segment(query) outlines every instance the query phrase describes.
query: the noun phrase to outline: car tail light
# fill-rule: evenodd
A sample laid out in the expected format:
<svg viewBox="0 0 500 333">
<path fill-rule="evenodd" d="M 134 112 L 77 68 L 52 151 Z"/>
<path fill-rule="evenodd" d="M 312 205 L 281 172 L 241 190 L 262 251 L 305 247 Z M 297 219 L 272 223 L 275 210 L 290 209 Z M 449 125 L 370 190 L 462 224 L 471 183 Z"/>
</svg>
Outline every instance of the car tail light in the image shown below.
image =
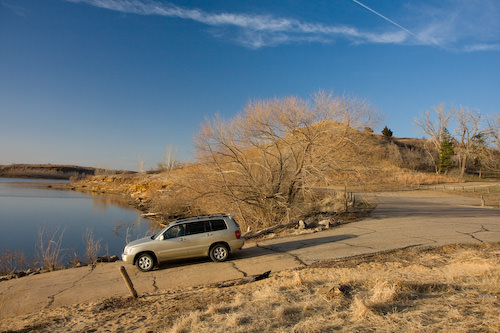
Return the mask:
<svg viewBox="0 0 500 333">
<path fill-rule="evenodd" d="M 235 235 L 237 239 L 240 239 L 241 235 L 241 234 L 240 230 L 235 230 Z"/>
</svg>

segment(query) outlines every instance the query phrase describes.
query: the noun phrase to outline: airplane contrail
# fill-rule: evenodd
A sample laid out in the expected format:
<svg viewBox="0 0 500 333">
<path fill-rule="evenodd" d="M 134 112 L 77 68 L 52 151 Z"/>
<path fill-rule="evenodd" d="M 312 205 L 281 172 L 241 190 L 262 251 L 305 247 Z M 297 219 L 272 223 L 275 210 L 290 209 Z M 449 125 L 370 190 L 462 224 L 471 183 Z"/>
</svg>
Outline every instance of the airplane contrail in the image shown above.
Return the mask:
<svg viewBox="0 0 500 333">
<path fill-rule="evenodd" d="M 418 39 L 420 39 L 417 35 L 412 32 L 399 24 L 383 15 L 369 7 L 357 0 L 351 0 L 355 3 L 359 5 L 373 13 L 399 28 Z"/>
</svg>

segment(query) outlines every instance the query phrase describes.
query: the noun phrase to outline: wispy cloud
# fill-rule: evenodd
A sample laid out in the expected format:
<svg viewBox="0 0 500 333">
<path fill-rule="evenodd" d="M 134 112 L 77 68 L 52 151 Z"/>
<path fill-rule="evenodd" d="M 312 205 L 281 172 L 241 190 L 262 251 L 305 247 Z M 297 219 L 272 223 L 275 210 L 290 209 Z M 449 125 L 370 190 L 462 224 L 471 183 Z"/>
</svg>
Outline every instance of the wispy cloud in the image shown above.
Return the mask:
<svg viewBox="0 0 500 333">
<path fill-rule="evenodd" d="M 428 5 L 425 10 L 408 7 L 412 15 L 422 19 L 414 22 L 411 29 L 400 24 L 387 16 L 357 0 L 352 0 L 354 6 L 360 5 L 396 27 L 380 32 L 380 27 L 375 31 L 362 30 L 356 27 L 342 24 L 332 25 L 316 22 L 307 22 L 292 18 L 269 15 L 257 15 L 225 12 L 213 13 L 196 8 L 185 8 L 166 2 L 161 2 L 153 0 L 65 0 L 74 3 L 82 3 L 101 8 L 129 14 L 148 15 L 153 15 L 176 18 L 194 21 L 211 27 L 210 31 L 214 36 L 233 40 L 246 47 L 255 48 L 301 42 L 311 42 L 330 43 L 338 39 L 344 39 L 356 44 L 400 44 L 429 45 L 449 48 L 463 42 L 463 37 L 459 31 L 462 27 L 457 24 L 457 6 L 434 8 Z M 462 46 L 463 51 L 474 51 L 497 50 L 498 46 L 498 40 L 491 44 L 491 35 L 488 40 L 478 39 L 476 43 L 468 43 L 472 46 Z M 481 3 L 496 1 L 482 0 Z M 476 1 L 467 0 L 468 3 Z M 405 15 L 410 17 L 410 12 Z M 458 10 L 458 14 L 464 14 Z"/>
<path fill-rule="evenodd" d="M 468 52 L 483 51 L 500 51 L 500 44 L 476 44 L 472 45 L 468 45 L 464 47 L 464 51 Z"/>
<path fill-rule="evenodd" d="M 130 14 L 149 15 L 155 15 L 192 20 L 213 27 L 228 27 L 228 30 L 214 32 L 220 37 L 231 38 L 247 47 L 254 48 L 297 42 L 314 42 L 329 43 L 338 38 L 344 38 L 356 43 L 403 43 L 410 37 L 408 32 L 400 31 L 379 33 L 362 31 L 352 26 L 340 25 L 327 25 L 320 23 L 303 22 L 292 18 L 277 17 L 270 15 L 254 15 L 230 13 L 211 13 L 198 9 L 193 9 L 181 7 L 168 3 L 153 1 L 131 0 L 66 0 L 75 3 L 85 3 L 92 6 Z"/>
<path fill-rule="evenodd" d="M 411 21 L 418 36 L 425 43 L 432 43 L 446 49 L 469 52 L 482 51 L 498 51 L 498 45 L 500 45 L 500 2 L 497 0 L 440 0 L 442 1 L 416 2 L 410 3 L 405 9 L 407 13 L 411 13 Z"/>
<path fill-rule="evenodd" d="M 25 8 L 16 4 L 13 4 L 7 1 L 0 1 L 0 5 L 12 11 L 17 15 L 22 17 L 26 17 L 26 14 L 27 12 Z"/>
</svg>

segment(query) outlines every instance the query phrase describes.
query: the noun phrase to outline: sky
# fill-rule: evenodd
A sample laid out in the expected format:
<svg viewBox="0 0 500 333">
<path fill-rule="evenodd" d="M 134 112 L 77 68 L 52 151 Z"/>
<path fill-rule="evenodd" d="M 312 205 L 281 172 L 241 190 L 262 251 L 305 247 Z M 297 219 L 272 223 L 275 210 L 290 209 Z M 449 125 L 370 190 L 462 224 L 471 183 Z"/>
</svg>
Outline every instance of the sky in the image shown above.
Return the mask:
<svg viewBox="0 0 500 333">
<path fill-rule="evenodd" d="M 493 116 L 500 113 L 500 0 L 482 0 L 402 1 L 398 0 L 239 1 L 87 0 L 0 0 L 0 164 L 23 163 L 72 164 L 105 168 L 134 170 L 155 168 L 164 158 L 169 146 L 183 162 L 195 160 L 194 138 L 203 123 L 217 114 L 228 120 L 241 112 L 250 101 L 295 96 L 305 99 L 320 90 L 363 100 L 384 117 L 374 129 L 378 133 L 386 124 L 397 137 L 424 137 L 412 121 L 443 102 L 447 107 L 460 105 Z"/>
</svg>

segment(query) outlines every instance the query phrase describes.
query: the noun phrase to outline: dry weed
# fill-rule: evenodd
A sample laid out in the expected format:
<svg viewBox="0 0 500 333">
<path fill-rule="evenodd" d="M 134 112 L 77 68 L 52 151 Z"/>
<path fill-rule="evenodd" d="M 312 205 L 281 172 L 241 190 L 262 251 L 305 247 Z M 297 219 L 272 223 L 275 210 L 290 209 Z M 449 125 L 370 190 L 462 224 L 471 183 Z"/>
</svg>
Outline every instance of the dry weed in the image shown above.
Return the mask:
<svg viewBox="0 0 500 333">
<path fill-rule="evenodd" d="M 36 327 L 43 332 L 64 331 L 70 328 L 81 331 L 87 331 L 95 327 L 113 331 L 213 332 L 327 332 L 334 331 L 359 332 L 372 331 L 395 332 L 434 332 L 438 331 L 457 332 L 500 332 L 500 323 L 498 315 L 500 311 L 500 267 L 499 263 L 500 243 L 490 244 L 445 247 L 426 250 L 409 250 L 320 264 L 314 267 L 273 273 L 269 279 L 243 285 L 219 289 L 205 288 L 189 291 L 170 292 L 164 296 L 149 296 L 147 300 L 138 300 L 133 307 L 115 300 L 97 305 L 100 311 L 96 311 L 96 306 L 79 305 L 67 310 L 55 309 L 17 319 L 8 317 L 0 326 L 3 330 L 19 330 Z M 61 318 L 64 313 L 64 320 L 45 320 L 44 318 Z M 119 318 L 116 323 L 110 322 L 109 317 Z"/>
</svg>

